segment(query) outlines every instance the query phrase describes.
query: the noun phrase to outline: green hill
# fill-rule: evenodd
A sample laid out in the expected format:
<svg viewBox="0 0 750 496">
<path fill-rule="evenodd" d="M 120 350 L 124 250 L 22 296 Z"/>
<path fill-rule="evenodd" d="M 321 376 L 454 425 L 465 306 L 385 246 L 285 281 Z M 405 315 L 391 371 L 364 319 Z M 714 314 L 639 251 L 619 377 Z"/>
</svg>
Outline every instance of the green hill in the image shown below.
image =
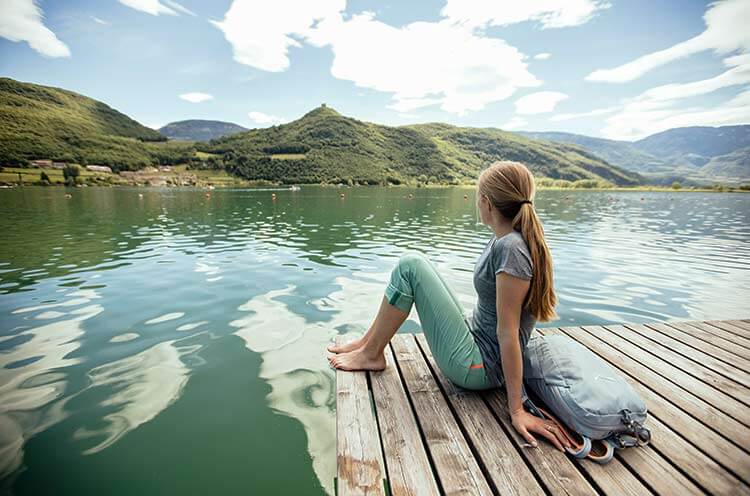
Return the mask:
<svg viewBox="0 0 750 496">
<path fill-rule="evenodd" d="M 639 175 L 610 165 L 582 148 L 558 143 L 536 141 L 496 129 L 461 128 L 445 124 L 428 124 L 394 127 L 365 122 L 343 116 L 329 107 L 321 106 L 293 122 L 264 129 L 257 129 L 196 145 L 201 151 L 222 156 L 222 161 L 229 171 L 248 179 L 261 179 L 291 183 L 342 182 L 376 184 L 413 182 L 458 184 L 474 181 L 481 170 L 494 160 L 504 159 L 521 161 L 529 165 L 537 176 L 555 179 L 605 181 L 620 185 L 640 184 L 643 180 Z"/>
<path fill-rule="evenodd" d="M 633 143 L 638 149 L 679 165 L 702 167 L 714 157 L 725 155 L 740 149 L 750 147 L 750 125 L 737 125 L 733 126 L 709 127 L 688 127 L 672 129 L 649 136 Z"/>
<path fill-rule="evenodd" d="M 31 159 L 51 159 L 56 161 L 108 165 L 116 169 L 134 169 L 157 163 L 174 163 L 188 158 L 185 145 L 178 146 L 162 143 L 167 139 L 156 131 L 141 125 L 134 120 L 101 102 L 67 90 L 16 81 L 9 78 L 0 78 L 0 165 L 24 165 Z"/>
<path fill-rule="evenodd" d="M 160 133 L 170 139 L 177 140 L 200 141 L 206 141 L 249 130 L 248 129 L 233 123 L 213 120 L 200 120 L 194 119 L 174 122 L 167 124 L 159 129 Z"/>
</svg>

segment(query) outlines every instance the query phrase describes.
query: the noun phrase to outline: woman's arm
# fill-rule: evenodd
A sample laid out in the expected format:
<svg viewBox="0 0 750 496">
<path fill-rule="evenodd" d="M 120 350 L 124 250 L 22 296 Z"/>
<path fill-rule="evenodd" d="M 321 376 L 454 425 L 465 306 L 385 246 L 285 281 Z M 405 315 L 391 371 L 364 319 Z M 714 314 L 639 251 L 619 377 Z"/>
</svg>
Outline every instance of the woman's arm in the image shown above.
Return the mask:
<svg viewBox="0 0 750 496">
<path fill-rule="evenodd" d="M 563 450 L 562 446 L 568 444 L 561 433 L 551 432 L 547 429 L 544 420 L 525 411 L 523 407 L 521 389 L 523 378 L 523 362 L 519 338 L 520 328 L 520 318 L 525 296 L 530 286 L 530 281 L 510 275 L 504 272 L 499 272 L 496 277 L 496 306 L 498 318 L 497 334 L 500 347 L 501 361 L 505 383 L 508 405 L 514 427 L 531 445 L 536 446 L 536 441 L 530 432 L 537 432 L 550 440 L 558 449 Z"/>
</svg>

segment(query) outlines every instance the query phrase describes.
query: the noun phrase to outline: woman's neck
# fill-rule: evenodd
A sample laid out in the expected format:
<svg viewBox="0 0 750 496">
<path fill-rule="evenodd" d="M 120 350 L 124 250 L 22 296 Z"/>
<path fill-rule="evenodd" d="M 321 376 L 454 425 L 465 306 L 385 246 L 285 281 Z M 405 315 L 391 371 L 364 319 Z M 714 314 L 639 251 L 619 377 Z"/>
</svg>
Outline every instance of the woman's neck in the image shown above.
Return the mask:
<svg viewBox="0 0 750 496">
<path fill-rule="evenodd" d="M 513 231 L 512 225 L 510 221 L 496 220 L 491 224 L 489 226 L 494 233 L 497 238 L 504 236 Z"/>
</svg>

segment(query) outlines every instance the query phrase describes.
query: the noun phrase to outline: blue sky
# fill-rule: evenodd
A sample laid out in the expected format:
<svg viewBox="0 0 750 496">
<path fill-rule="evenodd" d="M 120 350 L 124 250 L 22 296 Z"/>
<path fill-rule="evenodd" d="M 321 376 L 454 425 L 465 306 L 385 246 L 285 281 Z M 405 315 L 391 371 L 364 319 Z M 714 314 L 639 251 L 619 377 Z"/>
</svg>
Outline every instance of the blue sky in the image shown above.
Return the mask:
<svg viewBox="0 0 750 496">
<path fill-rule="evenodd" d="M 348 116 L 391 125 L 433 121 L 516 130 L 556 130 L 620 139 L 636 139 L 675 126 L 750 123 L 750 0 L 724 0 L 716 3 L 688 0 L 527 0 L 458 0 L 390 2 L 362 0 L 180 0 L 130 0 L 66 1 L 0 0 L 0 75 L 24 81 L 66 88 L 100 100 L 151 127 L 189 118 L 219 119 L 254 128 L 292 120 L 324 102 Z"/>
</svg>

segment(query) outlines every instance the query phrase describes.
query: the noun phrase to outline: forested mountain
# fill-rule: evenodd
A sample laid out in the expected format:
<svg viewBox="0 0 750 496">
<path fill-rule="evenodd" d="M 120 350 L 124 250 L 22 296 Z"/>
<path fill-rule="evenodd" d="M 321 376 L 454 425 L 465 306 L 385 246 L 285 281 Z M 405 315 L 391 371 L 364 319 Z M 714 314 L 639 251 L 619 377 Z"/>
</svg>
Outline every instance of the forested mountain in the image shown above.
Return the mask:
<svg viewBox="0 0 750 496">
<path fill-rule="evenodd" d="M 248 129 L 234 123 L 211 120 L 195 120 L 185 120 L 170 123 L 158 129 L 160 133 L 170 139 L 174 140 L 197 141 L 206 141 L 222 137 L 240 132 L 246 131 Z"/>
<path fill-rule="evenodd" d="M 108 165 L 118 169 L 136 168 L 159 163 L 174 163 L 188 158 L 184 145 L 179 149 L 162 142 L 166 141 L 165 137 L 101 102 L 67 90 L 17 81 L 9 78 L 0 78 L 0 165 L 24 165 L 31 159 L 51 159 L 57 161 Z"/>
<path fill-rule="evenodd" d="M 608 164 L 582 148 L 556 143 L 536 141 L 497 129 L 462 128 L 444 124 L 430 124 L 396 127 L 383 126 L 343 116 L 329 107 L 321 106 L 295 121 L 282 125 L 248 131 L 197 145 L 200 150 L 222 156 L 228 170 L 249 179 L 263 179 L 302 183 L 317 182 L 399 183 L 411 180 L 434 183 L 461 183 L 474 181 L 481 170 L 492 161 L 501 159 L 518 160 L 528 164 L 538 176 L 571 181 L 586 179 L 624 185 L 638 184 L 643 181 L 639 175 Z"/>
</svg>

